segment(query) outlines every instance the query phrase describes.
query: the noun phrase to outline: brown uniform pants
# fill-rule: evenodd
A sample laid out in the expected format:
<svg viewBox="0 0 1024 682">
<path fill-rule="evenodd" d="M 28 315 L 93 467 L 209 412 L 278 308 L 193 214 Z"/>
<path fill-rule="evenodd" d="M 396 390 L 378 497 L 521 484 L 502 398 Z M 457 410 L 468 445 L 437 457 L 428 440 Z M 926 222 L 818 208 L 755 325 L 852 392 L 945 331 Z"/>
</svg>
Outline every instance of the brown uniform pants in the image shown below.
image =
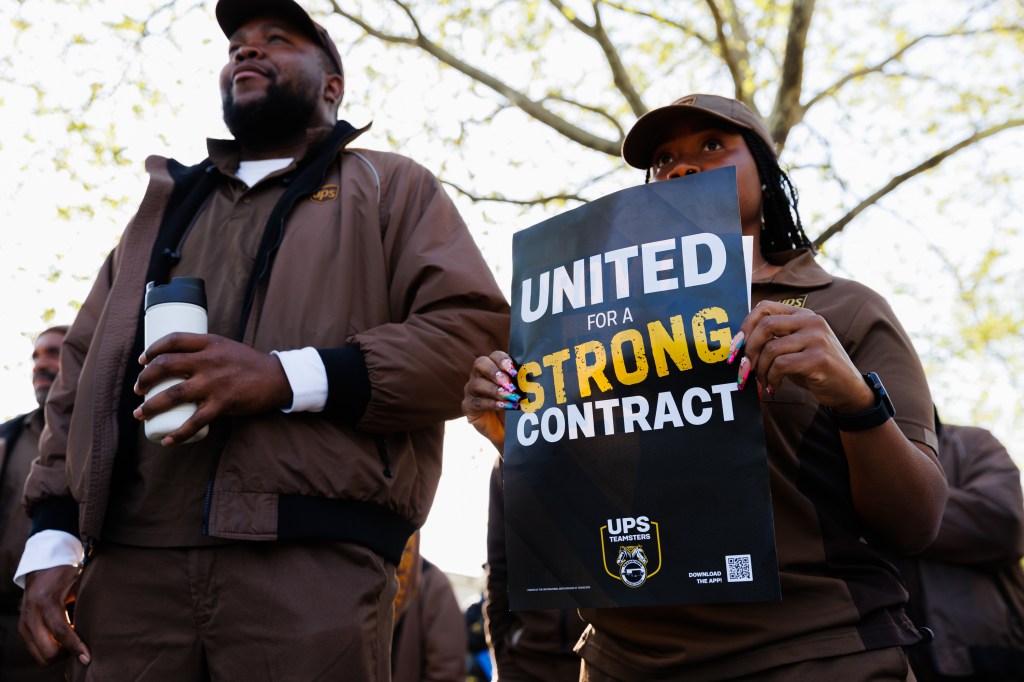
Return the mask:
<svg viewBox="0 0 1024 682">
<path fill-rule="evenodd" d="M 505 654 L 498 663 L 494 682 L 575 682 L 579 679 L 581 667 L 581 661 L 578 657 L 552 654 L 544 655 L 536 655 L 520 652 Z"/>
<path fill-rule="evenodd" d="M 806 661 L 783 666 L 751 675 L 735 678 L 731 682 L 916 682 L 903 649 L 899 647 L 867 651 L 843 656 Z M 605 674 L 584 662 L 579 682 L 628 682 Z M 681 682 L 687 679 L 685 673 L 677 679 Z"/>
<path fill-rule="evenodd" d="M 137 548 L 104 543 L 83 572 L 75 614 L 76 630 L 93 654 L 89 666 L 70 661 L 71 681 L 147 680 L 173 682 L 285 680 L 343 680 L 355 682 L 389 682 L 393 603 L 397 590 L 395 567 L 361 545 L 333 542 L 300 543 L 252 543 L 188 549 Z"/>
</svg>

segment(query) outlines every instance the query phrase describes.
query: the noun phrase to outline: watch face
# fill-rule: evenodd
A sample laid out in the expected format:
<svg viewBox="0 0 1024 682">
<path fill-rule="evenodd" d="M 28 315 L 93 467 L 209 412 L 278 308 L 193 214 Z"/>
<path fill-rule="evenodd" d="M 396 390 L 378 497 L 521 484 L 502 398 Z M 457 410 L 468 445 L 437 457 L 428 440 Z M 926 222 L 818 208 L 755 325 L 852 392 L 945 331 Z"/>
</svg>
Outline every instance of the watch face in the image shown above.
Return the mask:
<svg viewBox="0 0 1024 682">
<path fill-rule="evenodd" d="M 866 380 L 880 400 L 883 408 L 888 412 L 890 418 L 895 416 L 895 409 L 888 394 L 877 373 L 870 372 L 865 375 Z"/>
</svg>

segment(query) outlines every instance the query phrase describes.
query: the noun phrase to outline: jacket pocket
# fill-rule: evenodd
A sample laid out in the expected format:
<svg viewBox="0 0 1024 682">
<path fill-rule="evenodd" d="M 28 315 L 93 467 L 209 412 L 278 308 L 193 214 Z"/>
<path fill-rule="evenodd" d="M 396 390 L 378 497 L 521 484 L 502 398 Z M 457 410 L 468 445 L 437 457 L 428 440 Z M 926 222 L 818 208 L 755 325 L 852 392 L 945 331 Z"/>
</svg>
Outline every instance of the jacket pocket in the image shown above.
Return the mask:
<svg viewBox="0 0 1024 682">
<path fill-rule="evenodd" d="M 389 457 L 387 442 L 383 435 L 377 435 L 375 438 L 376 445 L 379 458 L 383 466 L 383 475 L 387 478 L 393 478 L 394 476 L 391 466 L 390 455 Z"/>
</svg>

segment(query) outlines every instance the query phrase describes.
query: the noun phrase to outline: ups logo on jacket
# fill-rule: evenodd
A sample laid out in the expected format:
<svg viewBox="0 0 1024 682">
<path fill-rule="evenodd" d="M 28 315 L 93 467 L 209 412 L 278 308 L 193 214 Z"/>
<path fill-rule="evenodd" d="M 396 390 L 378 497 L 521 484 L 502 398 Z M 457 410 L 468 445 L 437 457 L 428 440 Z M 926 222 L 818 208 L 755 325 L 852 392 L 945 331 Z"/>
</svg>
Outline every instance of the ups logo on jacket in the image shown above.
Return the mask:
<svg viewBox="0 0 1024 682">
<path fill-rule="evenodd" d="M 793 297 L 783 299 L 779 301 L 780 303 L 791 306 L 801 308 L 805 308 L 808 295 L 804 293 L 804 295 Z"/>
<path fill-rule="evenodd" d="M 323 204 L 332 202 L 338 199 L 339 193 L 339 185 L 332 183 L 323 186 L 316 192 L 310 196 L 310 201 L 317 204 Z"/>
</svg>

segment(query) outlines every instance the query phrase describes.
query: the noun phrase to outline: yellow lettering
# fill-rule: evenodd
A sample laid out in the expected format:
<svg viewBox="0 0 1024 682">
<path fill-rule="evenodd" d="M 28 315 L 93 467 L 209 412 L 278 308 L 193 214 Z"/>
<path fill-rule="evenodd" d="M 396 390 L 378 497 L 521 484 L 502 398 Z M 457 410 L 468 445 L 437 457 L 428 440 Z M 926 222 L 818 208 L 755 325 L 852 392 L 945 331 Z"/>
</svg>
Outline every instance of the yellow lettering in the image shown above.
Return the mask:
<svg viewBox="0 0 1024 682">
<path fill-rule="evenodd" d="M 553 379 L 556 401 L 557 404 L 563 404 L 567 402 L 565 387 L 565 381 L 563 367 L 564 363 L 569 360 L 570 354 L 568 349 L 563 349 L 545 356 L 542 359 L 544 365 L 552 369 Z"/>
<path fill-rule="evenodd" d="M 524 396 L 520 403 L 520 406 L 523 412 L 534 412 L 540 409 L 543 405 L 545 398 L 545 393 L 543 387 L 540 383 L 530 380 L 530 377 L 534 377 L 539 376 L 542 372 L 540 364 L 534 361 L 524 363 L 521 367 L 516 378 L 517 384 L 519 389 L 520 395 Z M 528 394 L 535 396 L 531 399 L 524 398 Z"/>
<path fill-rule="evenodd" d="M 727 358 L 732 336 L 728 327 L 721 327 L 708 334 L 706 327 L 706 320 L 710 319 L 720 324 L 728 323 L 728 317 L 725 311 L 720 307 L 704 308 L 696 314 L 692 320 L 693 335 L 695 342 L 697 354 L 703 362 L 710 364 L 721 361 Z M 709 346 L 709 337 L 718 344 L 717 349 L 711 350 Z"/>
<path fill-rule="evenodd" d="M 581 398 L 585 398 L 591 395 L 590 379 L 594 381 L 601 392 L 609 391 L 612 387 L 604 372 L 607 362 L 607 357 L 605 349 L 602 343 L 598 341 L 590 341 L 575 346 L 576 365 Z M 589 354 L 594 356 L 593 364 L 588 365 L 586 361 Z"/>
<path fill-rule="evenodd" d="M 728 325 L 728 315 L 722 307 L 707 307 L 696 313 L 690 321 L 694 346 L 690 348 L 683 317 L 675 314 L 668 319 L 668 329 L 663 320 L 650 321 L 646 326 L 646 338 L 642 329 L 622 329 L 610 341 L 611 364 L 617 382 L 626 386 L 639 384 L 649 377 L 650 367 L 647 344 L 648 339 L 657 377 L 669 376 L 673 366 L 682 373 L 693 368 L 691 352 L 695 351 L 702 363 L 712 364 L 726 359 L 732 335 Z M 594 394 L 614 390 L 608 372 L 608 346 L 597 340 L 591 340 L 544 355 L 540 363 L 533 361 L 524 363 L 516 379 L 522 399 L 521 407 L 524 412 L 536 412 L 544 406 L 547 381 L 539 382 L 547 368 L 551 368 L 551 384 L 557 404 L 567 404 L 566 373 L 575 370 L 581 399 L 589 398 Z M 569 365 L 571 350 L 575 360 Z"/>
<path fill-rule="evenodd" d="M 647 326 L 652 346 L 651 351 L 655 364 L 657 375 L 661 377 L 667 376 L 669 371 L 666 356 L 670 357 L 679 370 L 684 371 L 691 369 L 692 365 L 681 315 L 675 315 L 670 318 L 670 324 L 672 332 L 671 337 L 660 321 L 650 322 Z"/>
<path fill-rule="evenodd" d="M 612 339 L 612 358 L 616 376 L 623 385 L 631 385 L 639 383 L 648 376 L 648 363 L 646 357 L 643 338 L 639 331 L 634 329 L 618 332 Z M 632 354 L 636 363 L 636 370 L 632 372 L 626 367 L 623 347 L 624 343 L 630 343 L 632 347 Z"/>
</svg>

